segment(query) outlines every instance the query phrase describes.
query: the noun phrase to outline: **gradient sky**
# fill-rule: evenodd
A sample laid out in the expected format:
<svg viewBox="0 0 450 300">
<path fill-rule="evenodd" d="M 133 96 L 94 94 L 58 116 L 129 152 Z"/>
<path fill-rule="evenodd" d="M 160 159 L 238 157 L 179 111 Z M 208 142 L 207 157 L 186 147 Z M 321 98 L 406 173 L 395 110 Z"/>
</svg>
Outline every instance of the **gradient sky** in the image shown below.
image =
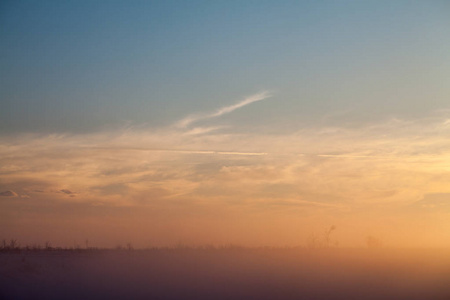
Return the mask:
<svg viewBox="0 0 450 300">
<path fill-rule="evenodd" d="M 337 225 L 336 238 L 343 245 L 362 245 L 370 234 L 393 246 L 450 246 L 450 5 L 445 1 L 3 1 L 0 8 L 0 238 L 17 238 L 25 243 L 51 242 L 68 246 L 89 239 L 92 245 L 111 246 L 130 241 L 139 246 L 185 244 L 301 245 L 313 234 L 320 236 L 327 226 Z"/>
</svg>

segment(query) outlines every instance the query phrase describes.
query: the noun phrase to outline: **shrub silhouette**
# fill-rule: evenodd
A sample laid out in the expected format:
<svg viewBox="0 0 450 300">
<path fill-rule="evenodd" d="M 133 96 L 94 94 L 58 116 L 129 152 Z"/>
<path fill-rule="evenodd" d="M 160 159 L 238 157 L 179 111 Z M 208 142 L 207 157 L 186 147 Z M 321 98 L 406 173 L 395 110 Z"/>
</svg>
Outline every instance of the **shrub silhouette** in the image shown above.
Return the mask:
<svg viewBox="0 0 450 300">
<path fill-rule="evenodd" d="M 333 246 L 338 246 L 338 241 L 332 241 L 331 236 L 331 234 L 338 228 L 334 225 L 332 225 L 324 231 L 323 237 L 321 238 L 315 234 L 314 233 L 309 236 L 307 240 L 307 248 L 312 249 L 329 248 Z"/>
</svg>

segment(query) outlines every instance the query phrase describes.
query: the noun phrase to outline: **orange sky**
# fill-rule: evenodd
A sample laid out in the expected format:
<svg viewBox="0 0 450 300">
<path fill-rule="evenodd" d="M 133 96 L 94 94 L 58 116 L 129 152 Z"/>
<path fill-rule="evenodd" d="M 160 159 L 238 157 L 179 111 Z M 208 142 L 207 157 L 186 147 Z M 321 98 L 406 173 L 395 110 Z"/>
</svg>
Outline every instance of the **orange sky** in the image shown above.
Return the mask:
<svg viewBox="0 0 450 300">
<path fill-rule="evenodd" d="M 71 245 L 89 239 L 92 244 L 111 246 L 130 241 L 143 247 L 151 245 L 172 245 L 180 242 L 191 245 L 236 243 L 246 245 L 304 245 L 310 235 L 321 236 L 324 230 L 331 225 L 338 226 L 333 238 L 343 246 L 364 246 L 367 235 L 376 236 L 388 246 L 449 246 L 450 218 L 448 172 L 450 166 L 449 141 L 444 136 L 450 129 L 448 119 L 438 116 L 408 121 L 392 120 L 358 129 L 330 128 L 312 128 L 287 135 L 247 134 L 192 133 L 192 128 L 169 127 L 156 130 L 126 129 L 119 131 L 80 135 L 27 135 L 1 140 L 1 217 L 0 237 L 20 239 L 27 243 L 49 240 L 56 244 Z"/>
</svg>

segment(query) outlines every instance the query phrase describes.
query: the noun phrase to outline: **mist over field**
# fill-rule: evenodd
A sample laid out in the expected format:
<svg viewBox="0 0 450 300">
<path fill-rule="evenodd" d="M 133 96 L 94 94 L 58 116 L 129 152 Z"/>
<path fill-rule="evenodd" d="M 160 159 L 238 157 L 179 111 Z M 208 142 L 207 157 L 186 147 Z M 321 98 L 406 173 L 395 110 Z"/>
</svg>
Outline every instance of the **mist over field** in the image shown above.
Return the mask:
<svg viewBox="0 0 450 300">
<path fill-rule="evenodd" d="M 142 250 L 111 250 L 45 251 L 30 253 L 0 253 L 0 299 L 193 299 L 436 299 L 447 299 L 450 295 L 450 251 L 422 250 L 313 249 L 257 249 L 230 247 L 219 249 L 196 249 L 182 248 Z"/>
</svg>

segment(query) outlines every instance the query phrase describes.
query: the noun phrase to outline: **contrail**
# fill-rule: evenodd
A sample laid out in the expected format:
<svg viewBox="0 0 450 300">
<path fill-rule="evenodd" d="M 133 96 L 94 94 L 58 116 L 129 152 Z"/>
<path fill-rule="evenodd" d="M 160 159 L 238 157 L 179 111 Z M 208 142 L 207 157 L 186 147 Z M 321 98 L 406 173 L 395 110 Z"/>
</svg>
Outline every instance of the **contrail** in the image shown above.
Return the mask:
<svg viewBox="0 0 450 300">
<path fill-rule="evenodd" d="M 189 150 L 175 149 L 153 148 L 141 148 L 133 147 L 135 148 L 127 147 L 84 147 L 90 149 L 106 150 L 115 151 L 136 151 L 159 152 L 175 153 L 190 154 L 198 154 L 221 155 L 230 155 L 253 156 L 262 156 L 267 155 L 270 153 L 262 152 L 250 152 L 228 151 L 204 150 Z"/>
<path fill-rule="evenodd" d="M 218 109 L 216 112 L 204 115 L 194 115 L 188 116 L 181 120 L 176 123 L 176 127 L 182 128 L 186 128 L 191 124 L 200 120 L 208 119 L 218 117 L 232 112 L 235 110 L 255 102 L 263 100 L 272 96 L 267 91 L 263 91 L 263 92 L 250 96 L 239 102 L 235 104 Z"/>
</svg>

